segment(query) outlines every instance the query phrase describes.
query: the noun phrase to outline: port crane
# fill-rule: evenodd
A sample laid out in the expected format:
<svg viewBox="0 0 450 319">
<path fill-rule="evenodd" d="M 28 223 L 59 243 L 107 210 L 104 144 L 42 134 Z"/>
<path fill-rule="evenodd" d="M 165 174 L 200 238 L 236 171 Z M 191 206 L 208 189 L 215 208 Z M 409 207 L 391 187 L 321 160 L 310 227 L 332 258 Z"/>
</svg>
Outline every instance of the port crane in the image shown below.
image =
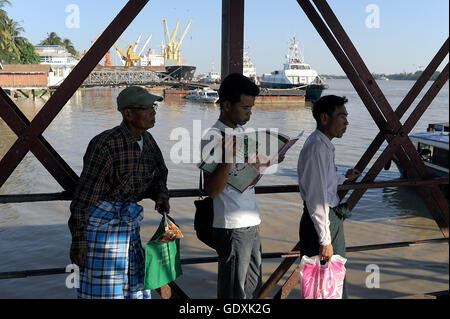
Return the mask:
<svg viewBox="0 0 450 319">
<path fill-rule="evenodd" d="M 142 48 L 138 55 L 136 51 L 141 39 L 142 33 L 138 39 L 135 43 L 129 43 L 121 38 L 118 38 L 128 46 L 125 53 L 120 47 L 115 44 L 113 45 L 117 51 L 122 62 L 126 67 L 130 67 L 135 66 L 139 63 L 140 57 L 145 48 L 149 42 L 153 34 L 151 34 Z M 105 66 L 110 66 L 112 65 L 110 57 L 110 52 L 109 50 L 105 57 Z M 90 42 L 94 43 L 98 39 L 99 35 Z"/>
<path fill-rule="evenodd" d="M 164 53 L 164 57 L 165 61 L 171 62 L 182 66 L 181 53 L 180 47 L 187 32 L 192 22 L 192 18 L 189 22 L 181 38 L 178 42 L 175 40 L 179 27 L 180 21 L 179 19 L 172 35 L 170 37 L 167 25 L 167 20 L 163 17 L 164 39 L 165 43 L 163 51 Z"/>
</svg>

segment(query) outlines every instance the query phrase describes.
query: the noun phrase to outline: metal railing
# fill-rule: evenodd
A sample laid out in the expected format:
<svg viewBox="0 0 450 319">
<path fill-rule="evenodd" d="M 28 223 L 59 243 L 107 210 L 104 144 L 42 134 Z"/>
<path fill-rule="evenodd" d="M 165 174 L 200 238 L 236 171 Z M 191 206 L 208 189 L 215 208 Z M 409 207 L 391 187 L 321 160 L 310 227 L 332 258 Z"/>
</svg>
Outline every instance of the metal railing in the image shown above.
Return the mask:
<svg viewBox="0 0 450 319">
<path fill-rule="evenodd" d="M 375 188 L 412 186 L 418 187 L 428 185 L 437 185 L 448 184 L 448 178 L 436 178 L 431 180 L 409 179 L 403 179 L 379 182 L 367 183 L 350 183 L 337 186 L 339 191 Z M 295 261 L 300 255 L 296 245 L 293 251 L 287 252 L 270 252 L 262 253 L 262 259 L 278 259 L 283 258 L 288 263 L 283 266 L 283 262 L 275 271 L 263 286 L 259 298 L 266 298 L 269 293 L 273 289 Z M 62 201 L 71 200 L 72 195 L 66 192 L 59 193 L 34 194 L 14 195 L 0 195 L 0 204 L 45 201 Z M 382 249 L 405 247 L 434 243 L 449 242 L 447 237 L 429 239 L 368 245 L 347 247 L 346 252 L 357 252 Z M 65 267 L 54 268 L 0 272 L 0 280 L 5 279 L 21 278 L 63 274 L 67 273 Z M 299 193 L 298 185 L 274 185 L 272 186 L 255 186 L 255 194 Z M 167 286 L 161 288 L 159 292 L 163 298 L 176 298 L 189 299 L 188 295 L 178 286 L 173 282 Z M 169 190 L 170 198 L 181 198 L 202 196 L 206 195 L 205 192 L 198 189 L 174 189 L 176 190 Z M 185 258 L 181 259 L 181 264 L 186 265 L 208 263 L 213 263 L 218 261 L 217 255 L 212 257 L 190 258 Z M 275 296 L 275 298 L 284 298 L 289 294 L 293 287 L 287 283 L 280 290 Z"/>
</svg>

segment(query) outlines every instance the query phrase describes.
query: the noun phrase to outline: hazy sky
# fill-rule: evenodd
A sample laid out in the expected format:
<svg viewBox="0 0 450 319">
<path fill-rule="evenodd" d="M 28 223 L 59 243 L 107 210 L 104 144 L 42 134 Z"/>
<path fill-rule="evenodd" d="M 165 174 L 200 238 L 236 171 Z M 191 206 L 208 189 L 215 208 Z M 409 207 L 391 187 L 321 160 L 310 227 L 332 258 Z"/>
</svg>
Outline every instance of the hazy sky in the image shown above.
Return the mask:
<svg viewBox="0 0 450 319">
<path fill-rule="evenodd" d="M 330 5 L 368 66 L 371 72 L 381 73 L 414 72 L 418 66 L 426 66 L 449 35 L 449 7 L 448 0 L 419 1 L 415 0 L 328 0 Z M 288 41 L 294 35 L 300 43 L 306 61 L 321 74 L 343 74 L 342 70 L 301 8 L 295 0 L 245 0 L 245 43 L 258 74 L 270 72 L 281 67 L 288 52 Z M 172 33 L 178 19 L 181 20 L 178 39 L 192 17 L 193 22 L 181 46 L 183 59 L 190 65 L 197 65 L 197 73 L 206 73 L 214 66 L 215 70 L 220 72 L 221 36 L 221 0 L 151 0 L 123 34 L 122 38 L 129 42 L 135 41 L 142 32 L 142 45 L 149 35 L 154 34 L 149 44 L 154 51 L 159 52 L 163 38 L 163 17 L 168 20 L 169 33 Z M 23 23 L 25 35 L 34 45 L 45 38 L 47 33 L 54 31 L 61 37 L 71 39 L 77 50 L 81 52 L 91 46 L 91 41 L 110 23 L 127 1 L 123 0 L 41 0 L 37 1 L 23 0 L 12 0 L 13 6 L 5 8 L 11 18 Z M 79 10 L 79 25 L 68 25 L 66 21 L 77 22 L 72 19 L 74 11 L 65 12 L 69 5 L 75 5 Z M 119 46 L 124 49 L 126 45 L 118 41 Z M 112 52 L 114 58 L 113 62 L 117 61 L 116 54 Z"/>
</svg>

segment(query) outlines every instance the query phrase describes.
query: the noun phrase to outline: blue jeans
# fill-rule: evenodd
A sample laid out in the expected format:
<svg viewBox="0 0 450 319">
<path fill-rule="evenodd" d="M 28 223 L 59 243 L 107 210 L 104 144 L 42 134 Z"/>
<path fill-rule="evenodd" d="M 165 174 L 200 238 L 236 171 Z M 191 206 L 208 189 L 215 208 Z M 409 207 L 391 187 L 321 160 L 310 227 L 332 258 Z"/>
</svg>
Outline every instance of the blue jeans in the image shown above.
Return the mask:
<svg viewBox="0 0 450 319">
<path fill-rule="evenodd" d="M 248 227 L 233 229 L 229 229 L 213 228 L 213 237 L 219 257 L 218 270 L 217 295 L 219 299 L 246 299 L 257 298 L 262 282 L 261 245 L 259 230 L 259 226 Z"/>
</svg>

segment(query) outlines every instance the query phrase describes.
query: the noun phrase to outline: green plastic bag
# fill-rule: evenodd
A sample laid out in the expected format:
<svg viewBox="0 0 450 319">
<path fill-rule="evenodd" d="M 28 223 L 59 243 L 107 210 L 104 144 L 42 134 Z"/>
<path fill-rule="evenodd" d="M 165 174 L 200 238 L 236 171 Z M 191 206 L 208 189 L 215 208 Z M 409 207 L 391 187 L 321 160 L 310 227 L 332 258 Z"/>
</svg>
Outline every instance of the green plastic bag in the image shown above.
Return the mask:
<svg viewBox="0 0 450 319">
<path fill-rule="evenodd" d="M 166 231 L 168 219 L 178 227 L 172 218 L 164 214 L 160 224 L 157 230 L 146 246 L 145 251 L 145 268 L 144 289 L 157 289 L 173 281 L 181 275 L 182 273 L 179 248 L 180 244 L 180 239 L 178 238 L 173 241 L 167 242 L 161 241 Z"/>
</svg>

